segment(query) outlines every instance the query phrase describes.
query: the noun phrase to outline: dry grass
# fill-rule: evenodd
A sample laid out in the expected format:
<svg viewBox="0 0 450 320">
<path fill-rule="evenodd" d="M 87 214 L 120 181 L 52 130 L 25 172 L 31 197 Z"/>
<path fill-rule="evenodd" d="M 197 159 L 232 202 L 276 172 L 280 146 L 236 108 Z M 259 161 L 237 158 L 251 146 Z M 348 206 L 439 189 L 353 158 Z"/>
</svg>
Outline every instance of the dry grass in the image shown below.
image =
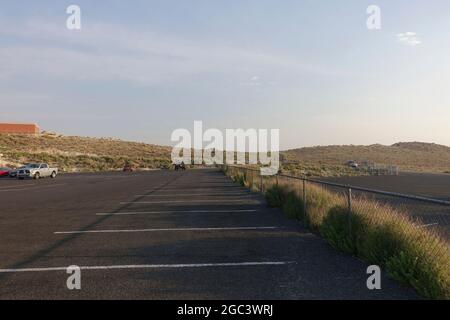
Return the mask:
<svg viewBox="0 0 450 320">
<path fill-rule="evenodd" d="M 307 212 L 303 210 L 305 202 L 303 197 L 302 182 L 279 178 L 265 178 L 266 197 L 270 206 L 282 208 L 289 217 L 300 219 L 314 231 L 320 234 L 335 248 L 360 257 L 370 263 L 380 265 L 395 279 L 414 288 L 425 297 L 436 299 L 450 299 L 450 251 L 449 244 L 436 233 L 427 229 L 422 228 L 409 218 L 407 213 L 393 206 L 362 198 L 354 200 L 351 215 L 349 213 L 345 197 L 314 184 L 308 183 L 306 195 Z M 242 184 L 252 187 L 247 176 L 238 171 L 228 171 L 227 174 L 233 177 Z"/>
</svg>

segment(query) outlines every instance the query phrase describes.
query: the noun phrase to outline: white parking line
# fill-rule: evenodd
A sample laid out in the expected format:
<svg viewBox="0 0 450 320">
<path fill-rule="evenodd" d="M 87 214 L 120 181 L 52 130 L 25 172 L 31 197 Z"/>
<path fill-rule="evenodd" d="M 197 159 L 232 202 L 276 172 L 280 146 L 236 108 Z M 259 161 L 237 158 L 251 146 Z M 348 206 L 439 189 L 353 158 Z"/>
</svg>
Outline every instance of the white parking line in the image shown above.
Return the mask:
<svg viewBox="0 0 450 320">
<path fill-rule="evenodd" d="M 155 211 L 133 212 L 128 212 L 106 213 L 97 213 L 95 214 L 101 216 L 110 215 L 134 215 L 145 214 L 166 213 L 170 214 L 175 213 L 225 213 L 246 212 L 255 212 L 260 210 L 253 209 L 249 209 L 247 210 L 181 210 L 159 211 Z"/>
<path fill-rule="evenodd" d="M 18 191 L 22 191 L 38 189 L 44 188 L 53 187 L 59 186 L 66 185 L 66 183 L 61 183 L 63 184 L 44 185 L 41 185 L 33 187 L 27 187 L 19 189 L 14 189 L 0 190 L 0 192 L 5 192 Z"/>
<path fill-rule="evenodd" d="M 97 230 L 75 231 L 62 231 L 54 232 L 54 234 L 75 234 L 98 233 L 124 233 L 145 232 L 158 232 L 177 231 L 175 232 L 184 231 L 232 231 L 255 230 L 271 230 L 278 229 L 278 227 L 234 227 L 214 228 L 210 228 L 204 227 L 206 228 L 170 228 L 148 229 L 134 229 L 112 230 Z"/>
<path fill-rule="evenodd" d="M 16 188 L 20 188 L 29 187 L 35 185 L 34 182 L 33 184 L 29 184 L 25 185 L 21 184 L 22 185 L 12 185 L 0 187 L 0 190 L 7 189 Z"/>
<path fill-rule="evenodd" d="M 167 189 L 166 188 L 162 189 L 149 189 L 144 191 L 149 192 L 165 192 L 169 193 L 180 192 L 187 192 L 185 191 L 193 192 L 197 191 L 198 192 L 212 191 L 212 190 L 212 188 L 193 188 L 187 187 L 187 188 Z M 241 193 L 250 193 L 248 189 L 244 189 L 243 187 L 238 187 L 236 188 L 232 188 L 235 190 L 229 190 L 221 192 L 221 194 L 234 193 L 238 192 Z M 213 190 L 214 191 L 218 192 L 217 190 Z"/>
<path fill-rule="evenodd" d="M 235 193 L 231 193 L 223 194 L 225 193 L 209 194 L 200 193 L 192 194 L 175 193 L 173 194 L 151 194 L 147 195 L 143 194 L 139 195 L 134 195 L 137 197 L 167 197 L 186 196 L 223 196 L 225 195 L 230 196 L 234 196 L 247 197 L 256 195 L 257 194 L 253 194 L 247 193 L 249 194 Z"/>
<path fill-rule="evenodd" d="M 22 191 L 32 189 L 30 188 L 19 188 L 17 189 L 12 189 L 0 190 L 0 192 L 5 192 L 18 191 Z"/>
<path fill-rule="evenodd" d="M 270 261 L 266 262 L 244 262 L 222 263 L 209 263 L 187 264 L 154 264 L 132 265 L 120 265 L 98 266 L 79 266 L 80 270 L 104 270 L 127 269 L 152 269 L 175 268 L 197 268 L 220 267 L 234 267 L 255 266 L 286 265 L 296 263 L 295 261 Z M 7 269 L 0 269 L 0 273 L 36 272 L 57 271 L 66 271 L 68 267 L 43 267 L 41 268 L 29 268 Z"/>
<path fill-rule="evenodd" d="M 436 223 L 425 224 L 423 225 L 419 225 L 419 228 L 425 227 L 424 228 L 438 225 L 440 224 L 436 222 Z"/>
<path fill-rule="evenodd" d="M 227 203 L 234 202 L 239 202 L 249 204 L 258 204 L 261 202 L 257 200 L 234 199 L 229 199 L 223 198 L 225 199 L 217 200 L 178 200 L 156 201 L 136 201 L 120 202 L 120 204 L 160 204 L 181 203 L 210 203 L 223 202 Z"/>
</svg>

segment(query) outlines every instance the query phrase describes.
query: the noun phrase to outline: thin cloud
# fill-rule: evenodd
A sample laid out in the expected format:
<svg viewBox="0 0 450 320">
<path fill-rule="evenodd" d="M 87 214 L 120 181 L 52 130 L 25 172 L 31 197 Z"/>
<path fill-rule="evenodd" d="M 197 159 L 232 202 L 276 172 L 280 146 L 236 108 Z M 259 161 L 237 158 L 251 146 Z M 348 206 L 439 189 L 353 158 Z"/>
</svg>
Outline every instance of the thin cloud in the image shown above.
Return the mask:
<svg viewBox="0 0 450 320">
<path fill-rule="evenodd" d="M 244 81 L 239 84 L 242 86 L 255 86 L 253 87 L 261 86 L 263 84 L 260 78 L 261 77 L 254 75 L 256 76 L 252 76 L 249 80 Z"/>
<path fill-rule="evenodd" d="M 405 45 L 412 46 L 416 46 L 421 44 L 422 42 L 419 38 L 416 32 L 405 32 L 404 33 L 400 33 L 396 35 L 397 38 L 399 42 Z"/>
<path fill-rule="evenodd" d="M 31 21 L 18 26 L 17 23 L 3 21 L 0 25 L 0 35 L 20 39 L 18 43 L 0 46 L 0 69 L 10 77 L 35 74 L 47 79 L 64 79 L 88 81 L 120 80 L 143 86 L 185 80 L 190 77 L 197 77 L 202 74 L 214 74 L 230 77 L 243 74 L 249 70 L 264 70 L 271 73 L 286 74 L 299 73 L 323 76 L 336 75 L 346 76 L 347 72 L 337 68 L 312 63 L 278 53 L 256 51 L 208 42 L 198 42 L 194 39 L 188 40 L 163 34 L 141 33 L 112 25 L 100 24 L 83 27 L 82 31 L 71 32 L 57 24 L 39 21 Z M 261 80 L 253 77 L 249 82 L 256 86 Z"/>
</svg>

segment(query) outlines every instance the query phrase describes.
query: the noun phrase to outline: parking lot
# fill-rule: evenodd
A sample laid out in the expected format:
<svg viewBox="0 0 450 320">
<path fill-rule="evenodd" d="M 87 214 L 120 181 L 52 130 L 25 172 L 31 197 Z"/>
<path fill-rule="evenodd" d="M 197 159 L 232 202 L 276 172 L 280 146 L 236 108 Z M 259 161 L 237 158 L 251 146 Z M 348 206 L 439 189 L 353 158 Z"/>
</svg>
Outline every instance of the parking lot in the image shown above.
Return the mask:
<svg viewBox="0 0 450 320">
<path fill-rule="evenodd" d="M 29 180 L 0 179 L 0 194 L 2 201 L 0 213 L 0 299 L 290 299 L 367 299 L 416 298 L 415 294 L 409 289 L 401 287 L 383 275 L 382 290 L 369 291 L 366 286 L 366 263 L 334 250 L 321 239 L 302 228 L 296 221 L 285 218 L 280 210 L 269 208 L 260 194 L 253 193 L 239 186 L 214 169 L 205 169 L 181 172 L 159 171 L 127 173 L 69 174 L 59 176 L 55 179 Z M 81 269 L 81 290 L 69 290 L 66 285 L 67 276 L 66 267 L 77 264 Z"/>
</svg>

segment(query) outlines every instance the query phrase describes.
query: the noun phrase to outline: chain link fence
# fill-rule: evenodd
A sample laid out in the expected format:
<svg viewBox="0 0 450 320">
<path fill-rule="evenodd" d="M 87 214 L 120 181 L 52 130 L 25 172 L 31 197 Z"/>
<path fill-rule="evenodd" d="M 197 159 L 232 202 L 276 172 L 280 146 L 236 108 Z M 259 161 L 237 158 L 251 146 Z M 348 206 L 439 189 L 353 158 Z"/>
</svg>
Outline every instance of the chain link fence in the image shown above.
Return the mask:
<svg viewBox="0 0 450 320">
<path fill-rule="evenodd" d="M 317 192 L 317 188 L 329 191 L 335 196 L 335 201 L 346 205 L 350 214 L 355 210 L 362 211 L 371 211 L 372 217 L 382 219 L 383 217 L 382 211 L 388 210 L 396 213 L 400 219 L 407 219 L 415 225 L 438 234 L 448 242 L 450 239 L 450 201 L 441 200 L 430 198 L 384 191 L 347 185 L 307 178 L 280 174 L 272 176 L 262 176 L 259 169 L 234 166 L 224 166 L 223 169 L 227 174 L 233 177 L 240 176 L 243 184 L 255 191 L 263 192 L 263 193 L 274 186 L 279 186 L 297 195 L 302 201 L 304 206 L 303 213 L 306 217 L 308 214 L 308 188 Z"/>
<path fill-rule="evenodd" d="M 260 169 L 236 166 L 223 166 L 222 170 L 235 181 L 255 191 L 264 193 L 270 206 L 281 207 L 288 217 L 298 219 L 311 230 L 317 232 L 335 248 L 359 257 L 371 263 L 384 267 L 392 277 L 413 287 L 425 297 L 450 300 L 450 202 L 429 198 L 365 188 L 306 178 L 279 174 L 271 176 L 260 175 Z"/>
</svg>

